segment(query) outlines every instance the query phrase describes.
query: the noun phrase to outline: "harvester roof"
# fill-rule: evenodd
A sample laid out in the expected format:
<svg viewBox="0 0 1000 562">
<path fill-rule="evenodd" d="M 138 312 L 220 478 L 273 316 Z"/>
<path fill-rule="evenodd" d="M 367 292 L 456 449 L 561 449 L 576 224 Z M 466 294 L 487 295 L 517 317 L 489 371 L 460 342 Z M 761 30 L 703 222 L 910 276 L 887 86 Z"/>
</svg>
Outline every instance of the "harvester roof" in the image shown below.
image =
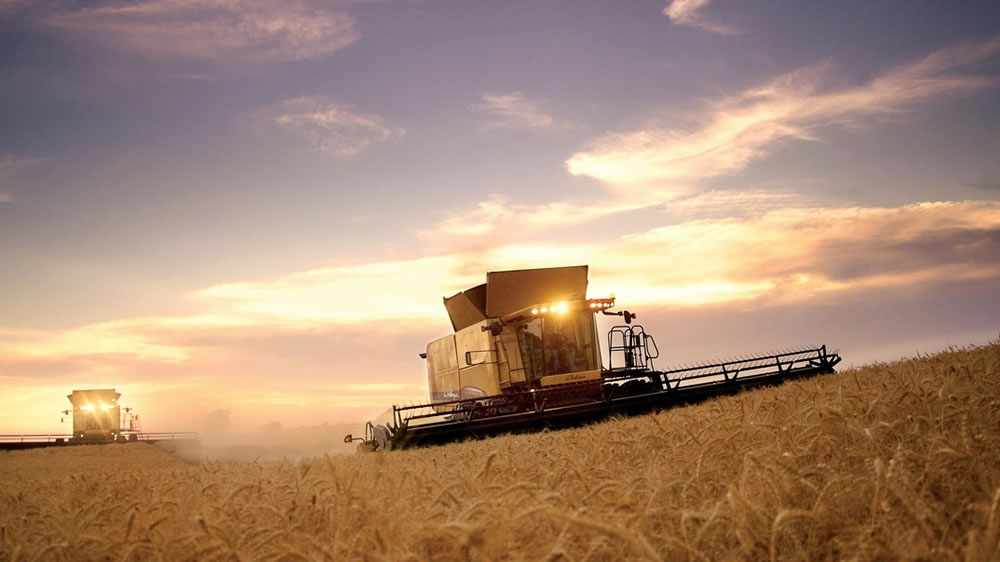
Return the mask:
<svg viewBox="0 0 1000 562">
<path fill-rule="evenodd" d="M 121 395 L 114 389 L 87 389 L 83 390 L 73 390 L 71 394 L 66 396 L 74 406 L 103 402 L 106 404 L 111 404 L 117 402 Z"/>
<path fill-rule="evenodd" d="M 588 265 L 576 266 L 491 272 L 487 273 L 487 282 L 443 299 L 455 332 L 488 318 L 498 318 L 539 303 L 586 298 Z"/>
</svg>

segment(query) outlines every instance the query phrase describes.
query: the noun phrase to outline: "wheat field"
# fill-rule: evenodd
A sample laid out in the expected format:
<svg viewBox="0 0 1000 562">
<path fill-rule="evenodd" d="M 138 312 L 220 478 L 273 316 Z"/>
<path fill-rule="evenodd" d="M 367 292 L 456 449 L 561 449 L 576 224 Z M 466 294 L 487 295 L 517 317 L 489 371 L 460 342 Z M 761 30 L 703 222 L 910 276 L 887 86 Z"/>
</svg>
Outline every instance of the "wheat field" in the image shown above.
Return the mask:
<svg viewBox="0 0 1000 562">
<path fill-rule="evenodd" d="M 205 449 L 179 450 L 139 443 L 119 446 L 87 446 L 0 453 L 0 561 L 27 560 L 662 560 L 810 560 L 843 559 L 1000 560 L 1000 343 L 892 363 L 874 365 L 642 416 L 616 419 L 577 429 L 505 437 L 432 448 L 363 455 L 332 455 L 272 461 L 218 461 Z"/>
</svg>

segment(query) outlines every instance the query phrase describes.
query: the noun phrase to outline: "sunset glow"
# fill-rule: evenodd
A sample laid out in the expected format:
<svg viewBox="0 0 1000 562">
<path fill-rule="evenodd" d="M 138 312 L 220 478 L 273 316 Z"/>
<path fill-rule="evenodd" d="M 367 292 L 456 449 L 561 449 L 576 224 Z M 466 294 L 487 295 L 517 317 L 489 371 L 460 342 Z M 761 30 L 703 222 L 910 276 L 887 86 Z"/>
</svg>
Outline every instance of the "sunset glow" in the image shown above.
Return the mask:
<svg viewBox="0 0 1000 562">
<path fill-rule="evenodd" d="M 231 412 L 234 428 L 250 432 L 274 420 L 288 427 L 369 420 L 396 402 L 426 400 L 425 342 L 452 331 L 441 299 L 483 282 L 487 271 L 590 264 L 589 298 L 616 297 L 659 341 L 662 366 L 815 342 L 840 348 L 848 365 L 1000 336 L 1000 38 L 987 22 L 1000 21 L 997 6 L 946 6 L 899 20 L 907 2 L 889 2 L 867 9 L 818 2 L 791 15 L 778 7 L 691 0 L 665 3 L 493 3 L 218 2 L 155 0 L 77 4 L 0 1 L 0 92 L 0 254 L 4 281 L 0 312 L 0 432 L 65 432 L 58 420 L 72 389 L 116 388 L 153 431 L 194 430 L 211 412 Z M 824 24 L 836 16 L 855 40 L 848 41 Z"/>
</svg>

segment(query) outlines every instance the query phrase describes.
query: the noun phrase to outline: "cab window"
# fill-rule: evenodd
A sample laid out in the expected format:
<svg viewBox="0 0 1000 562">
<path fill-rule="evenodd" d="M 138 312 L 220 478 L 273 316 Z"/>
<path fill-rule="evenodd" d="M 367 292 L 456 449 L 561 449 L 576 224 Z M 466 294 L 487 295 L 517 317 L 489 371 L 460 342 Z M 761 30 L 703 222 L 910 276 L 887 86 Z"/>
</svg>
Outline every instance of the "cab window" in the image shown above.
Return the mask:
<svg viewBox="0 0 1000 562">
<path fill-rule="evenodd" d="M 542 319 L 542 339 L 544 370 L 546 375 L 569 373 L 599 369 L 595 343 L 595 326 L 593 313 L 585 311 L 561 315 L 551 315 Z"/>
</svg>

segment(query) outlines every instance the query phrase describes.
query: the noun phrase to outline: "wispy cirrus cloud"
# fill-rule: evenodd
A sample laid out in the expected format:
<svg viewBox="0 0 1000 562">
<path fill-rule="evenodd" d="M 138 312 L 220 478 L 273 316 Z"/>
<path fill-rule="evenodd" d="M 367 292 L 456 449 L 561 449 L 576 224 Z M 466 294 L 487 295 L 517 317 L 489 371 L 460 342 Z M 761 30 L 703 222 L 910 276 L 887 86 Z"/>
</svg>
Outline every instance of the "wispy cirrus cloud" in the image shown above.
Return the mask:
<svg viewBox="0 0 1000 562">
<path fill-rule="evenodd" d="M 982 61 L 1000 51 L 1000 37 L 984 42 L 963 44 L 939 50 L 921 59 L 892 68 L 866 83 L 855 87 L 823 90 L 823 85 L 831 80 L 831 65 L 826 63 L 794 72 L 738 94 L 706 103 L 704 112 L 693 127 L 676 126 L 651 119 L 644 126 L 626 131 L 606 134 L 592 141 L 586 149 L 571 156 L 565 163 L 571 174 L 592 177 L 605 183 L 622 199 L 669 200 L 699 189 L 706 180 L 737 172 L 770 153 L 781 142 L 792 140 L 816 140 L 824 128 L 832 126 L 861 127 L 874 118 L 900 114 L 917 103 L 949 95 L 979 90 L 996 85 L 996 78 L 954 72 L 963 66 Z"/>
<path fill-rule="evenodd" d="M 403 321 L 435 317 L 441 305 L 437 298 L 421 299 L 414 295 L 446 294 L 457 277 L 464 283 L 471 281 L 471 276 L 462 276 L 457 256 L 428 256 L 404 261 L 367 263 L 345 266 L 319 268 L 263 281 L 224 283 L 198 291 L 192 297 L 216 310 L 243 318 L 255 318 L 268 324 L 278 323 L 293 328 L 308 328 L 318 325 L 350 325 L 368 322 L 375 312 L 381 322 Z"/>
<path fill-rule="evenodd" d="M 555 123 L 553 116 L 543 111 L 540 106 L 540 102 L 531 98 L 524 93 L 515 91 L 507 93 L 486 93 L 482 94 L 480 103 L 471 106 L 477 110 L 488 114 L 488 118 L 480 124 L 480 129 L 485 131 L 499 129 L 536 130 L 543 130 L 552 128 Z"/>
<path fill-rule="evenodd" d="M 758 189 L 733 190 L 732 191 L 712 190 L 673 200 L 662 209 L 665 214 L 684 220 L 719 218 L 738 218 L 760 215 L 783 208 L 814 208 L 827 205 L 821 198 L 793 192 Z"/>
<path fill-rule="evenodd" d="M 709 180 L 741 171 L 754 161 L 766 157 L 779 143 L 797 140 L 815 141 L 826 126 L 863 127 L 879 117 L 897 117 L 919 102 L 994 86 L 995 78 L 951 72 L 1000 52 L 1000 38 L 980 43 L 968 43 L 938 50 L 923 58 L 889 69 L 862 86 L 822 90 L 833 78 L 832 64 L 827 62 L 778 77 L 762 85 L 739 94 L 704 103 L 702 115 L 686 116 L 688 126 L 668 124 L 652 119 L 638 129 L 599 136 L 584 150 L 572 155 L 565 163 L 569 173 L 593 177 L 608 185 L 610 197 L 583 204 L 568 200 L 536 204 L 518 204 L 497 193 L 471 207 L 451 212 L 441 223 L 419 234 L 437 247 L 467 247 L 491 243 L 499 231 L 507 238 L 522 238 L 593 221 L 614 214 L 660 205 L 668 215 L 680 219 L 745 216 L 784 207 L 812 207 L 831 203 L 792 192 L 762 189 L 712 190 Z M 498 107 L 516 107 L 522 93 L 496 97 Z"/>
<path fill-rule="evenodd" d="M 675 24 L 694 27 L 722 34 L 733 34 L 738 32 L 727 26 L 706 20 L 700 11 L 712 1 L 710 0 L 673 0 L 664 8 L 662 13 L 668 17 Z"/>
<path fill-rule="evenodd" d="M 465 245 L 474 244 L 480 245 L 484 240 L 493 245 L 497 233 L 502 233 L 505 240 L 530 237 L 554 229 L 560 229 L 589 222 L 611 215 L 642 208 L 648 205 L 609 202 L 589 203 L 579 203 L 564 201 L 533 205 L 512 203 L 509 197 L 492 193 L 489 198 L 468 209 L 452 212 L 442 221 L 432 228 L 420 231 L 420 236 L 430 242 L 450 241 L 446 246 L 454 248 L 456 240 Z"/>
<path fill-rule="evenodd" d="M 285 61 L 309 59 L 326 55 L 350 45 L 359 38 L 354 16 L 321 3 L 299 0 L 277 3 L 264 0 L 141 0 L 137 2 L 118 1 L 55 11 L 42 18 L 41 23 L 64 31 L 76 33 L 150 57 L 172 59 L 273 61 Z"/>
<path fill-rule="evenodd" d="M 335 156 L 346 157 L 355 156 L 375 144 L 386 141 L 403 137 L 406 129 L 393 126 L 377 115 L 359 112 L 353 106 L 339 103 L 331 98 L 320 96 L 289 99 L 269 108 L 265 112 L 275 125 L 285 132 L 305 139 L 315 151 Z"/>
</svg>

